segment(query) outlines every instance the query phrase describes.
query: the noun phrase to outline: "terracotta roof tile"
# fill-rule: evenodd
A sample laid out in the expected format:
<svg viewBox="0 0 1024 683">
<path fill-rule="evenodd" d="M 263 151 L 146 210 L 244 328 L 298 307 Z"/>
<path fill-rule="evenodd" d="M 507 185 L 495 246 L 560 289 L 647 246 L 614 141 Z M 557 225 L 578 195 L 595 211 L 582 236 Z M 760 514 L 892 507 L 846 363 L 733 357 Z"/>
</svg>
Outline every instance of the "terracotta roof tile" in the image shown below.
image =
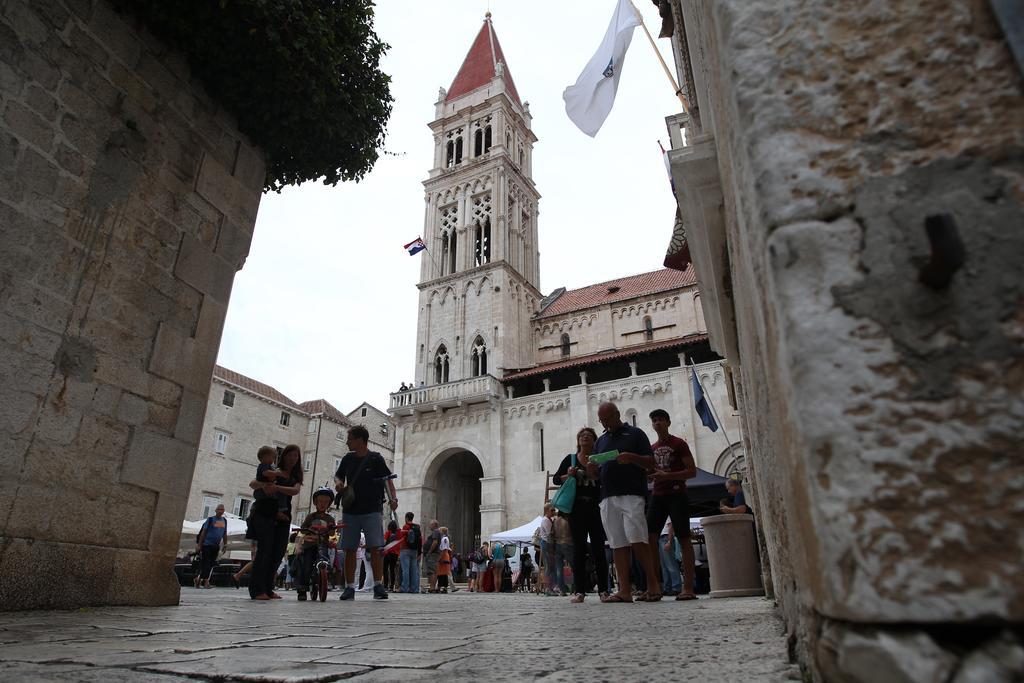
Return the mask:
<svg viewBox="0 0 1024 683">
<path fill-rule="evenodd" d="M 345 415 L 325 399 L 316 399 L 318 400 L 306 401 L 299 405 L 301 409 L 310 414 L 323 414 L 334 421 L 344 425 L 348 425 L 352 423 Z"/>
<path fill-rule="evenodd" d="M 566 291 L 540 312 L 537 317 L 542 318 L 563 315 L 567 313 L 593 307 L 689 286 L 696 285 L 696 278 L 691 264 L 684 270 L 664 269 L 604 282 L 578 289 Z"/>
<path fill-rule="evenodd" d="M 325 399 L 318 399 L 301 403 L 297 403 L 273 387 L 241 374 L 215 364 L 214 376 L 226 382 L 242 388 L 252 393 L 307 414 L 323 414 L 338 423 L 347 425 L 352 423 L 344 414 Z"/>
<path fill-rule="evenodd" d="M 521 106 L 520 100 L 499 41 L 488 16 L 475 39 L 447 93 L 446 102 L 491 83 L 496 74 L 496 60 L 503 63 L 503 78 L 509 98 Z"/>
<path fill-rule="evenodd" d="M 256 394 L 296 409 L 303 410 L 298 404 L 273 387 L 241 374 L 215 364 L 214 376 Z"/>
<path fill-rule="evenodd" d="M 636 356 L 655 351 L 691 345 L 708 339 L 708 335 L 704 333 L 700 333 L 683 337 L 653 342 L 576 357 L 540 365 L 536 367 L 508 374 L 500 379 L 505 382 L 531 377 L 569 368 L 585 366 L 603 362 Z"/>
</svg>

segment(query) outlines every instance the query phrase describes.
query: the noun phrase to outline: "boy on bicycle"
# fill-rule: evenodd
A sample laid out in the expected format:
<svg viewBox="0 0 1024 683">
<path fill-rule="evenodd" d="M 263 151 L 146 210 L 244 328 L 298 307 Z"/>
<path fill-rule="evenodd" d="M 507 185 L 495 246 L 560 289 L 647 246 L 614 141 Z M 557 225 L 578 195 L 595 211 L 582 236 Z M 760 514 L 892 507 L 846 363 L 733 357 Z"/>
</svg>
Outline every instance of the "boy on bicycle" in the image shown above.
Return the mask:
<svg viewBox="0 0 1024 683">
<path fill-rule="evenodd" d="M 318 598 L 318 583 L 314 576 L 314 571 L 319 560 L 325 562 L 330 570 L 329 536 L 337 527 L 334 519 L 326 510 L 334 502 L 335 492 L 330 488 L 322 487 L 313 493 L 312 501 L 316 510 L 306 516 L 301 525 L 301 536 L 296 587 L 299 601 L 306 601 L 312 578 L 312 601 Z"/>
</svg>

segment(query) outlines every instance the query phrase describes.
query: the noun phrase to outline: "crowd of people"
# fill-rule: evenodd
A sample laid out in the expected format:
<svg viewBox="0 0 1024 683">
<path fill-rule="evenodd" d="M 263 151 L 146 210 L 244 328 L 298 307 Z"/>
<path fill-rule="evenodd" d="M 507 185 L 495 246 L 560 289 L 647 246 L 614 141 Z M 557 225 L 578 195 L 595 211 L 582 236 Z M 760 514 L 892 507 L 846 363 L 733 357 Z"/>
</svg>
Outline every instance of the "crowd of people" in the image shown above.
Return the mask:
<svg viewBox="0 0 1024 683">
<path fill-rule="evenodd" d="M 421 593 L 420 571 L 426 576 L 429 594 L 455 591 L 454 576 L 467 578 L 469 592 L 512 590 L 571 596 L 572 603 L 581 603 L 594 591 L 602 602 L 660 601 L 667 593 L 679 600 L 694 600 L 695 558 L 691 541 L 686 480 L 696 475 L 696 466 L 686 441 L 670 433 L 671 419 L 661 408 L 650 412 L 651 425 L 658 438 L 652 446 L 645 432 L 623 421 L 614 402 L 600 405 L 597 416 L 604 430 L 600 437 L 591 426 L 578 430 L 575 451 L 565 456 L 552 479 L 558 487 L 573 479 L 574 496 L 557 496 L 543 507 L 543 518 L 531 544 L 518 548 L 518 567 L 513 574 L 506 567 L 515 546 L 485 542 L 479 548 L 458 554 L 445 527 L 431 519 L 425 532 L 408 511 L 401 527 L 394 516 L 399 503 L 391 472 L 381 454 L 368 450 L 368 431 L 359 424 L 348 431 L 348 452 L 337 468 L 334 488 L 319 487 L 311 498 L 315 508 L 292 533 L 292 500 L 304 486 L 299 446 L 289 445 L 280 451 L 270 446 L 259 449 L 256 475 L 250 483 L 255 499 L 247 523 L 246 537 L 252 543 L 253 559 L 230 578 L 238 586 L 247 572 L 249 596 L 257 602 L 282 598 L 277 588 L 294 589 L 300 601 L 314 590 L 313 567 L 320 560 L 329 566 L 332 586 L 341 587 L 340 600 L 353 600 L 357 591 L 372 592 L 374 600 L 386 600 L 390 592 Z M 195 585 L 209 587 L 210 572 L 219 549 L 226 546 L 226 524 L 222 505 L 204 524 L 196 543 L 201 564 Z M 722 513 L 748 513 L 739 481 L 729 479 L 730 498 L 721 502 Z M 390 508 L 392 518 L 385 529 L 383 508 Z M 331 514 L 331 505 L 341 508 L 340 522 Z"/>
</svg>

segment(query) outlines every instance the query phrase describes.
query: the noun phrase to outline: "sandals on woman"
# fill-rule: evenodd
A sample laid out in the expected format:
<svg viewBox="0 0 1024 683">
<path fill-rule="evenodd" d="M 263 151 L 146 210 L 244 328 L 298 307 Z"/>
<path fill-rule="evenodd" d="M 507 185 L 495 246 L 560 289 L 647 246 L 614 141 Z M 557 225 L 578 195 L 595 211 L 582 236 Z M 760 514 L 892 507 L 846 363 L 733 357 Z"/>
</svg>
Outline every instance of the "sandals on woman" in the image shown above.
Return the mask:
<svg viewBox="0 0 1024 683">
<path fill-rule="evenodd" d="M 635 597 L 635 600 L 641 602 L 657 602 L 662 600 L 663 596 L 661 593 L 649 593 L 646 591 Z"/>
<path fill-rule="evenodd" d="M 691 593 L 682 592 L 675 597 L 675 601 L 683 601 L 696 600 L 698 599 L 696 595 Z"/>
<path fill-rule="evenodd" d="M 570 603 L 578 604 L 583 603 L 585 599 L 585 595 L 581 593 L 577 593 L 570 599 Z"/>
</svg>

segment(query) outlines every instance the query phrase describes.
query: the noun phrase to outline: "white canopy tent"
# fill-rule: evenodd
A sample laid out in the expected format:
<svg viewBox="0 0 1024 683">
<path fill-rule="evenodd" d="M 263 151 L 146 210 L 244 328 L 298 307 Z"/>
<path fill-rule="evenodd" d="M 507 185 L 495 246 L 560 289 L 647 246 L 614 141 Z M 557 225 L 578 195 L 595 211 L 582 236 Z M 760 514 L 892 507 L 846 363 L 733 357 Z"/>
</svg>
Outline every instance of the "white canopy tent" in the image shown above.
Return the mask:
<svg viewBox="0 0 1024 683">
<path fill-rule="evenodd" d="M 518 527 L 492 534 L 489 539 L 491 541 L 498 541 L 506 543 L 528 543 L 532 541 L 535 532 L 540 526 L 543 516 L 538 516 L 528 523 Z M 700 517 L 694 517 L 690 519 L 690 525 L 691 529 L 697 530 L 701 529 Z"/>
<path fill-rule="evenodd" d="M 520 542 L 527 543 L 532 541 L 535 532 L 540 526 L 543 516 L 542 514 L 526 524 L 516 528 L 492 534 L 489 539 L 491 541 L 497 541 L 505 543 L 513 543 Z"/>
</svg>

